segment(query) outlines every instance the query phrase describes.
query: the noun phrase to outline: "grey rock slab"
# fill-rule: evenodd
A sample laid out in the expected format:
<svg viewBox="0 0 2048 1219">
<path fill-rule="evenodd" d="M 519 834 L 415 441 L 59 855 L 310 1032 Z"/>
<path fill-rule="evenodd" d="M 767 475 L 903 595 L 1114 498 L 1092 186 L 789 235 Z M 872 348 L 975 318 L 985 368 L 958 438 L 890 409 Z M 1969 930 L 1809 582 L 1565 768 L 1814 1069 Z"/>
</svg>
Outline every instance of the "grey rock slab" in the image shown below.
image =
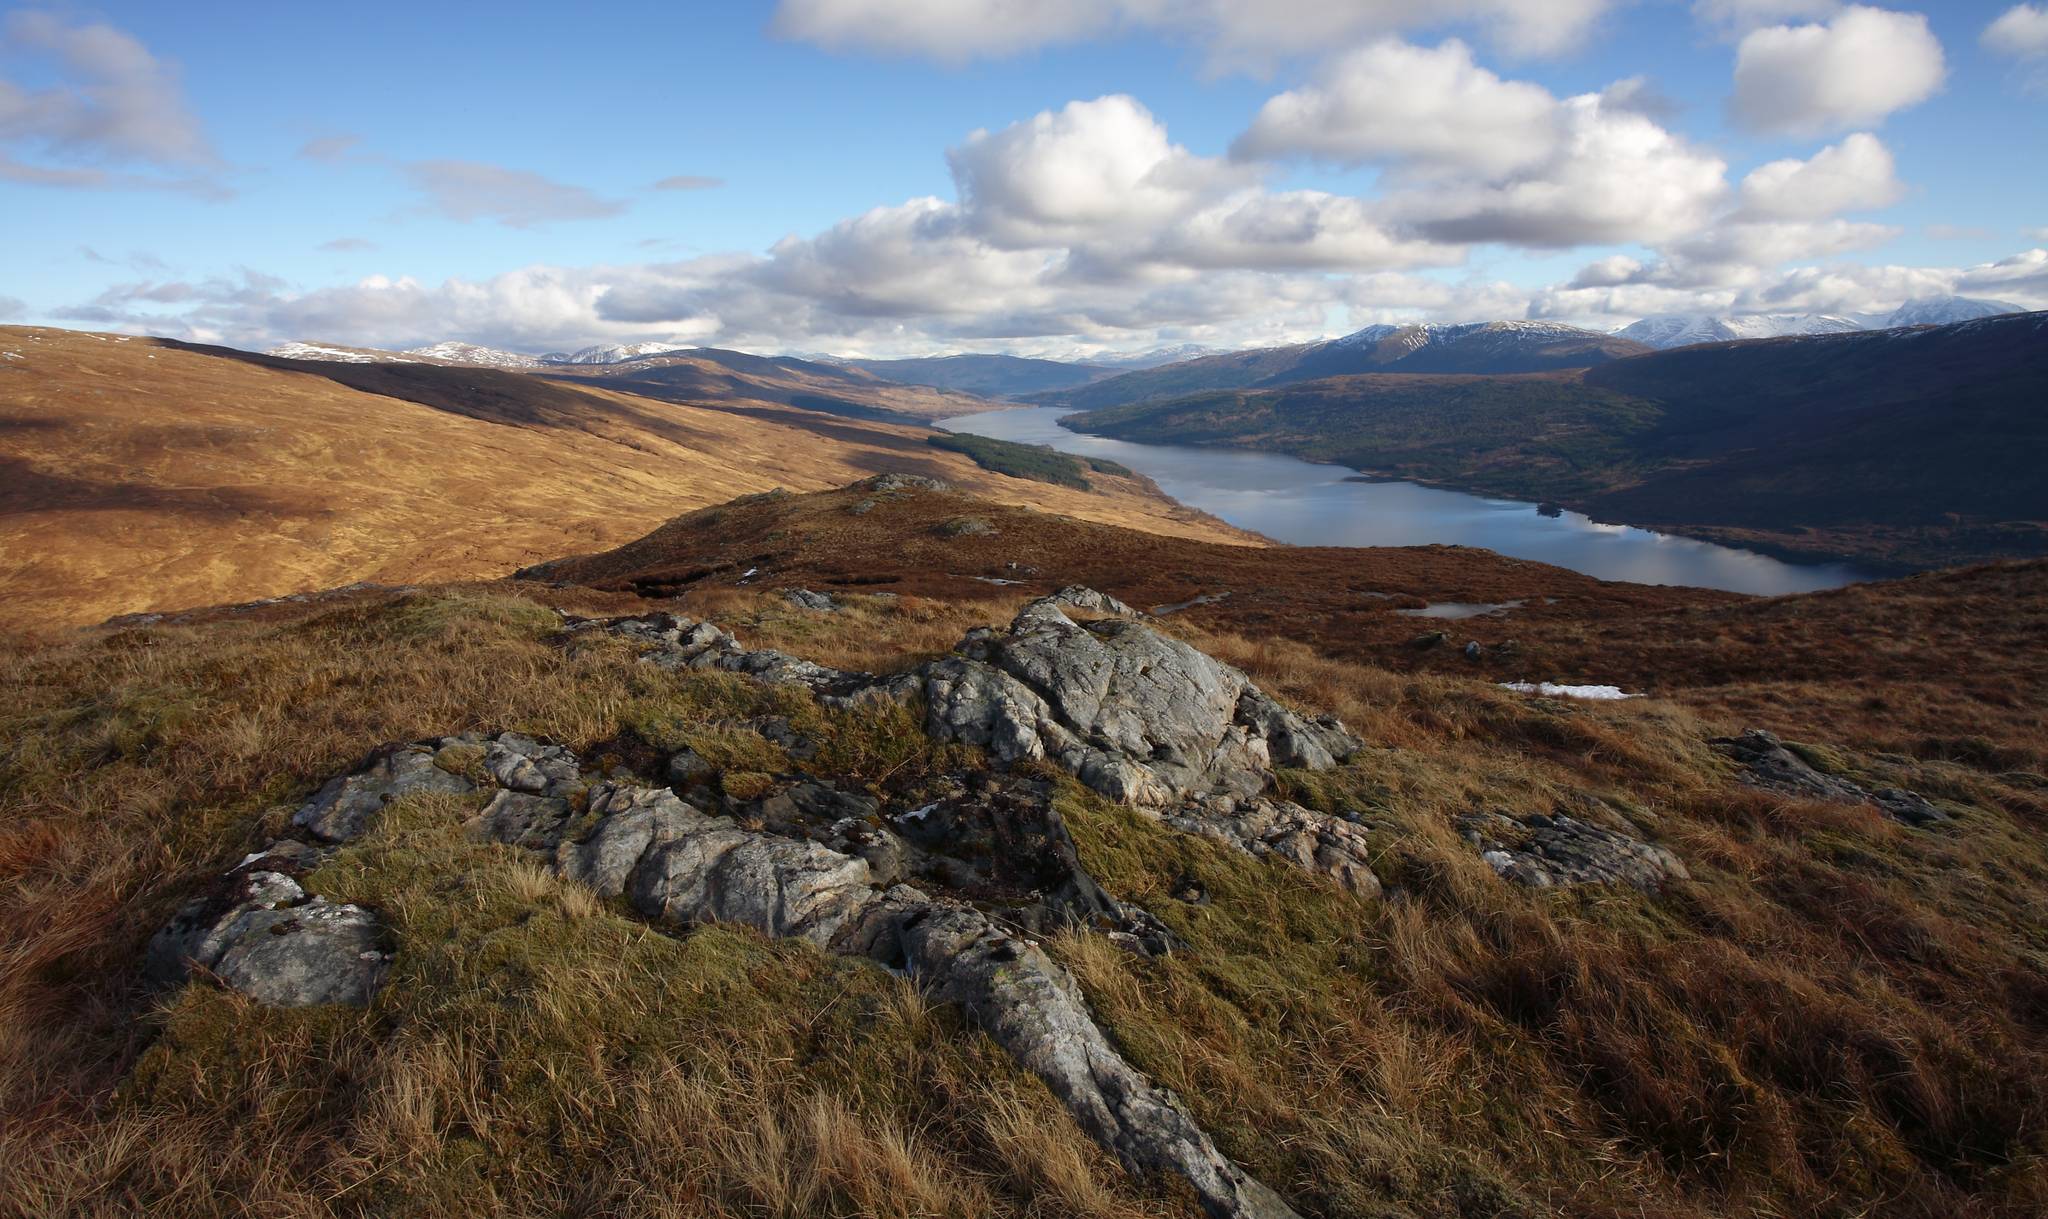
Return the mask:
<svg viewBox="0 0 2048 1219">
<path fill-rule="evenodd" d="M 1214 839 L 1257 857 L 1276 857 L 1307 872 L 1324 876 L 1346 891 L 1365 898 L 1379 897 L 1384 886 L 1370 864 L 1367 832 L 1349 821 L 1288 802 L 1261 798 L 1212 797 L 1188 802 L 1164 815 L 1165 822 L 1175 828 Z"/>
<path fill-rule="evenodd" d="M 361 836 L 384 805 L 399 798 L 424 793 L 466 794 L 476 790 L 473 782 L 437 767 L 432 744 L 391 745 L 379 750 L 366 764 L 352 773 L 329 781 L 293 815 L 292 823 L 320 840 L 331 842 L 351 841 Z"/>
<path fill-rule="evenodd" d="M 264 1004 L 293 1007 L 326 1004 L 366 1005 L 388 975 L 391 959 L 381 924 L 371 910 L 352 904 L 330 904 L 316 898 L 304 905 L 279 909 L 252 909 L 239 914 L 222 934 L 226 945 L 212 970 L 224 983 Z"/>
<path fill-rule="evenodd" d="M 1175 1095 L 1140 1075 L 1115 1049 L 1092 1018 L 1071 977 L 1034 944 L 1004 932 L 971 907 L 936 904 L 900 932 L 910 973 L 938 1000 L 959 1003 L 992 1038 L 1045 1083 L 1082 1128 L 1136 1173 L 1173 1172 L 1189 1181 L 1207 1214 L 1225 1219 L 1289 1219 L 1297 1213 L 1221 1153 Z"/>
<path fill-rule="evenodd" d="M 1515 817 L 1499 813 L 1482 813 L 1461 817 L 1458 828 L 1499 876 L 1513 883 L 1540 888 L 1564 885 L 1617 884 L 1653 894 L 1670 882 L 1691 879 L 1685 865 L 1668 849 L 1626 833 L 1588 824 L 1564 813 Z"/>
<path fill-rule="evenodd" d="M 376 913 L 355 904 L 335 904 L 307 894 L 294 878 L 278 872 L 247 866 L 231 871 L 214 892 L 189 903 L 153 937 L 146 952 L 145 975 L 152 984 L 165 986 L 183 983 L 195 967 L 209 972 L 224 984 L 262 1003 L 278 1006 L 367 1003 L 388 976 L 391 958 L 385 931 Z M 267 861 L 278 854 L 267 850 L 257 858 Z"/>
<path fill-rule="evenodd" d="M 527 848 L 552 850 L 560 843 L 573 811 L 569 800 L 512 790 L 499 790 L 477 818 L 477 832 L 484 838 Z"/>
<path fill-rule="evenodd" d="M 1356 752 L 1361 744 L 1333 720 L 1307 721 L 1263 694 L 1243 673 L 1141 623 L 1110 619 L 1080 626 L 1048 598 L 1024 606 L 1005 635 L 979 631 L 964 641 L 959 654 L 925 669 L 928 728 L 936 737 L 985 746 L 1002 761 L 1047 757 L 1110 798 L 1141 805 L 1164 805 L 1181 796 L 1219 792 L 1253 797 L 1266 786 L 1276 759 L 1287 765 L 1326 769 Z"/>
<path fill-rule="evenodd" d="M 1068 585 L 1051 594 L 1049 599 L 1058 603 L 1092 611 L 1129 617 L 1136 615 L 1136 611 L 1129 605 L 1110 595 L 1082 585 Z"/>
</svg>

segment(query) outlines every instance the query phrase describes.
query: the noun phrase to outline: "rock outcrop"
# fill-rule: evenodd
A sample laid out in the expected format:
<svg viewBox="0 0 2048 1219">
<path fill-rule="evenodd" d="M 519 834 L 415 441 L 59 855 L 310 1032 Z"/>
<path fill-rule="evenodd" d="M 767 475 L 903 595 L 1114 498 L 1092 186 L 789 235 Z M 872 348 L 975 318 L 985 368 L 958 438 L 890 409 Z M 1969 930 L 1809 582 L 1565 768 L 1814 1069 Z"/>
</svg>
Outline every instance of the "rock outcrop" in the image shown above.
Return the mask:
<svg viewBox="0 0 2048 1219">
<path fill-rule="evenodd" d="M 744 801 L 713 795 L 703 759 L 678 767 L 702 806 L 674 790 L 588 777 L 570 751 L 511 733 L 387 746 L 321 789 L 294 820 L 299 829 L 337 843 L 366 834 L 387 802 L 417 794 L 458 791 L 489 797 L 470 825 L 482 836 L 541 854 L 558 875 L 625 904 L 650 922 L 680 927 L 726 922 L 907 972 L 938 1001 L 953 1002 L 1045 1083 L 1084 1129 L 1136 1173 L 1172 1172 L 1184 1178 L 1209 1214 L 1230 1219 L 1289 1219 L 1295 1212 L 1223 1155 L 1172 1093 L 1152 1083 L 1125 1060 L 1094 1021 L 1074 980 L 1025 934 L 1084 924 L 1106 930 L 1135 951 L 1168 952 L 1179 946 L 1156 918 L 1107 894 L 1082 868 L 1046 781 L 1019 776 L 967 775 L 933 801 L 891 814 L 876 799 L 812 779 L 784 780 L 774 792 Z M 283 868 L 306 867 L 338 848 L 287 841 L 243 863 L 218 892 L 187 907 L 151 944 L 150 969 L 168 983 L 194 963 L 264 1003 L 366 1002 L 391 966 L 385 932 L 370 911 L 311 898 Z M 904 882 L 930 879 L 934 893 Z"/>
<path fill-rule="evenodd" d="M 245 860 L 207 894 L 187 904 L 150 942 L 145 957 L 145 974 L 157 985 L 181 984 L 194 968 L 206 971 L 227 986 L 263 1003 L 290 1008 L 323 1004 L 365 1005 L 386 980 L 392 958 L 388 934 L 376 913 L 358 905 L 333 903 L 307 893 L 290 872 L 310 862 L 301 851 L 288 847 Z"/>
<path fill-rule="evenodd" d="M 985 630 L 969 634 L 956 655 L 925 670 L 928 729 L 935 738 L 986 746 L 1000 761 L 1047 758 L 1111 799 L 1154 808 L 1212 792 L 1254 797 L 1267 786 L 1274 764 L 1325 770 L 1361 747 L 1335 720 L 1308 721 L 1273 702 L 1241 672 L 1141 623 L 1112 619 L 1077 625 L 1049 598 L 1026 605 L 1003 635 Z"/>
<path fill-rule="evenodd" d="M 1851 804 L 1870 804 L 1894 821 L 1917 828 L 1950 820 L 1948 815 L 1918 794 L 1896 788 L 1867 789 L 1851 780 L 1816 769 L 1772 733 L 1754 728 L 1736 737 L 1713 740 L 1712 747 L 1740 765 L 1742 781 L 1758 787 L 1808 799 Z"/>
<path fill-rule="evenodd" d="M 830 669 L 772 650 L 749 650 L 714 625 L 668 614 L 569 622 L 569 633 L 599 630 L 641 641 L 648 662 L 672 669 L 717 669 L 805 687 L 829 707 L 846 708 L 872 698 L 923 697 L 927 731 L 934 739 L 982 747 L 1000 764 L 1048 761 L 1103 795 L 1259 856 L 1271 855 L 1327 876 L 1351 892 L 1371 896 L 1381 888 L 1367 861 L 1364 835 L 1335 817 L 1263 796 L 1275 766 L 1328 770 L 1362 747 L 1337 719 L 1300 717 L 1265 694 L 1244 673 L 1140 622 L 1125 604 L 1078 585 L 1024 606 L 1005 633 L 983 628 L 969 633 L 953 655 L 889 678 Z M 1081 624 L 1066 615 L 1063 602 L 1127 616 Z"/>
<path fill-rule="evenodd" d="M 1511 882 L 1537 888 L 1586 884 L 1620 884 L 1653 894 L 1670 881 L 1691 879 L 1683 863 L 1668 849 L 1619 830 L 1595 826 L 1563 813 L 1517 817 L 1502 813 L 1480 813 L 1460 818 L 1459 829 L 1497 874 Z"/>
</svg>

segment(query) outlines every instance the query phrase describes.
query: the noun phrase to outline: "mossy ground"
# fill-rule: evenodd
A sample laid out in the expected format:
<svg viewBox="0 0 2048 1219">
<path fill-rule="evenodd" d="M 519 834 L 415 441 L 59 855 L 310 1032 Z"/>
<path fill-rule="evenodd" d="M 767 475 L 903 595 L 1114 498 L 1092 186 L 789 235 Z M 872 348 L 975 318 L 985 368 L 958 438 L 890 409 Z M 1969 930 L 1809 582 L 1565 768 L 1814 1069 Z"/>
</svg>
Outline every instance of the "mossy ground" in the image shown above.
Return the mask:
<svg viewBox="0 0 2048 1219">
<path fill-rule="evenodd" d="M 392 981 L 367 1010 L 273 1011 L 203 984 L 153 998 L 137 988 L 140 944 L 190 889 L 277 830 L 289 806 L 379 742 L 479 729 L 535 732 L 626 770 L 686 744 L 727 770 L 727 786 L 800 770 L 887 792 L 979 760 L 925 739 L 913 710 L 845 715 L 739 678 L 659 673 L 613 641 L 556 643 L 554 613 L 530 600 L 474 592 L 352 602 L 267 621 L 96 634 L 0 655 L 10 697 L 0 728 L 0 1214 L 1185 1215 L 1170 1182 L 1130 1180 L 1076 1130 L 1050 1095 L 962 1020 L 878 969 L 726 928 L 665 936 L 551 877 L 527 855 L 467 835 L 470 802 L 444 797 L 401 805 L 309 881 L 315 891 L 385 910 L 401 944 Z M 1741 787 L 1704 741 L 1735 728 L 1663 701 L 1586 707 L 1510 697 L 1472 679 L 1397 674 L 1329 660 L 1305 647 L 1181 629 L 1286 698 L 1343 715 L 1373 746 L 1338 773 L 1281 775 L 1291 799 L 1365 815 L 1391 894 L 1369 903 L 1111 806 L 1062 779 L 1061 802 L 1085 863 L 1110 891 L 1164 918 L 1190 951 L 1146 962 L 1087 935 L 1053 943 L 1133 1062 L 1179 1092 L 1228 1152 L 1313 1215 L 2032 1215 L 2047 1207 L 2048 1063 L 2048 868 L 2022 776 L 1965 760 L 1879 757 L 1818 740 L 1831 767 L 1927 791 L 1957 816 L 1952 826 L 1917 834 L 1865 810 L 1785 800 Z M 1478 807 L 1537 812 L 1590 799 L 1674 848 L 1699 880 L 1658 897 L 1605 889 L 1533 893 L 1503 885 L 1453 832 L 1453 817 Z M 859 599 L 835 616 L 733 594 L 717 618 L 749 641 L 865 669 L 913 662 L 1009 607 Z M 780 715 L 821 748 L 799 763 L 744 724 Z M 1175 899 L 1192 880 L 1207 904 Z"/>
</svg>

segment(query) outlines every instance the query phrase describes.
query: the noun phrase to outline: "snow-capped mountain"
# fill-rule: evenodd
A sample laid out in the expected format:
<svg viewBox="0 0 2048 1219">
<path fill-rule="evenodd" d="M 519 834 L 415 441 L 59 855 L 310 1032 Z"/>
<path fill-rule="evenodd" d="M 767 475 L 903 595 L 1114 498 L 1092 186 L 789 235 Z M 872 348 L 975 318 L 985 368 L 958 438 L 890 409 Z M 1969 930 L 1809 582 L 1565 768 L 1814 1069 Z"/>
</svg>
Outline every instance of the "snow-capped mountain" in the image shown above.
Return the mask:
<svg viewBox="0 0 2048 1219">
<path fill-rule="evenodd" d="M 1831 314 L 1755 314 L 1726 316 L 1700 313 L 1678 313 L 1650 316 L 1613 333 L 1661 349 L 1708 343 L 1801 335 L 1856 332 L 1867 328 L 1859 319 Z"/>
<path fill-rule="evenodd" d="M 1888 314 L 1841 315 L 1825 314 L 1743 314 L 1671 313 L 1644 318 L 1613 333 L 1660 350 L 1695 344 L 1806 335 L 1842 333 L 1924 325 L 1941 325 L 2024 311 L 2022 306 L 1997 301 L 1950 296 L 1912 300 Z"/>
<path fill-rule="evenodd" d="M 445 362 L 495 367 L 518 368 L 537 366 L 542 361 L 535 356 L 458 341 L 451 340 L 407 350 L 404 354 Z"/>
<path fill-rule="evenodd" d="M 1375 325 L 1308 348 L 1300 371 L 1320 375 L 1381 370 L 1406 372 L 1467 373 L 1534 371 L 1547 368 L 1582 367 L 1646 350 L 1623 337 L 1609 336 L 1556 322 L 1513 320 L 1508 321 L 1444 324 Z"/>
<path fill-rule="evenodd" d="M 2025 311 L 2025 307 L 2012 303 L 1986 299 L 1948 296 L 1911 300 L 1887 316 L 1881 324 L 1871 328 L 1887 328 L 1922 325 L 1942 325 Z"/>
<path fill-rule="evenodd" d="M 603 345 L 586 347 L 570 353 L 556 352 L 544 354 L 537 359 L 542 364 L 611 364 L 688 349 L 686 345 L 660 342 L 648 342 L 628 345 Z"/>
<path fill-rule="evenodd" d="M 292 343 L 281 343 L 262 354 L 290 360 L 325 360 L 339 364 L 416 364 L 420 361 L 403 359 L 390 351 L 379 351 L 373 347 L 336 347 L 323 343 Z"/>
<path fill-rule="evenodd" d="M 1143 369 L 1224 353 L 1229 349 L 1193 343 L 1154 347 L 1140 352 L 1099 354 L 1069 358 L 1064 356 L 1052 357 L 1068 362 L 1123 369 Z"/>
</svg>

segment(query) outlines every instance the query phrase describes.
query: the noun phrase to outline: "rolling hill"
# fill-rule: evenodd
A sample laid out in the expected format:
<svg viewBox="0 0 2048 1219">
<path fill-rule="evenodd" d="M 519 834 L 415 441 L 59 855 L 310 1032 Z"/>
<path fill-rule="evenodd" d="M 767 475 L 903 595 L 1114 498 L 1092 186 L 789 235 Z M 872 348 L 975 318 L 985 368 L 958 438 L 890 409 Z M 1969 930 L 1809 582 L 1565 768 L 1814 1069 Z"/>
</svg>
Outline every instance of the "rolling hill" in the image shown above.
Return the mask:
<svg viewBox="0 0 2048 1219">
<path fill-rule="evenodd" d="M 1030 395 L 1035 404 L 1092 410 L 1219 389 L 1268 388 L 1334 376 L 1378 373 L 1401 374 L 1509 374 L 1585 367 L 1652 350 L 1631 340 L 1552 323 L 1518 321 L 1451 325 L 1373 326 L 1335 340 L 1209 356 L 1113 376 L 1075 389 Z"/>
<path fill-rule="evenodd" d="M 1086 491 L 1004 476 L 925 444 L 925 429 L 830 416 L 777 401 L 783 385 L 734 373 L 678 404 L 621 392 L 600 383 L 433 362 L 302 361 L 156 340 L 12 326 L 0 330 L 0 624 L 13 628 L 64 626 L 121 613 L 281 595 L 358 580 L 389 582 L 497 574 L 557 553 L 624 540 L 680 510 L 776 487 L 819 488 L 890 470 L 928 474 L 1049 510 L 1243 542 L 1244 535 L 1172 503 L 1141 479 L 1097 474 Z M 877 384 L 876 411 L 930 391 Z"/>
<path fill-rule="evenodd" d="M 1265 389 L 1210 392 L 1095 411 L 1064 421 L 1079 430 L 1141 442 L 1221 444 L 1278 451 L 1366 470 L 1533 500 L 1554 500 L 1602 519 L 1790 553 L 1922 568 L 2048 552 L 2048 483 L 2039 476 L 2048 452 L 2048 313 L 2001 316 L 1941 327 L 1784 338 L 1691 347 L 1614 361 L 1580 372 L 1478 378 L 1353 376 Z"/>
</svg>

